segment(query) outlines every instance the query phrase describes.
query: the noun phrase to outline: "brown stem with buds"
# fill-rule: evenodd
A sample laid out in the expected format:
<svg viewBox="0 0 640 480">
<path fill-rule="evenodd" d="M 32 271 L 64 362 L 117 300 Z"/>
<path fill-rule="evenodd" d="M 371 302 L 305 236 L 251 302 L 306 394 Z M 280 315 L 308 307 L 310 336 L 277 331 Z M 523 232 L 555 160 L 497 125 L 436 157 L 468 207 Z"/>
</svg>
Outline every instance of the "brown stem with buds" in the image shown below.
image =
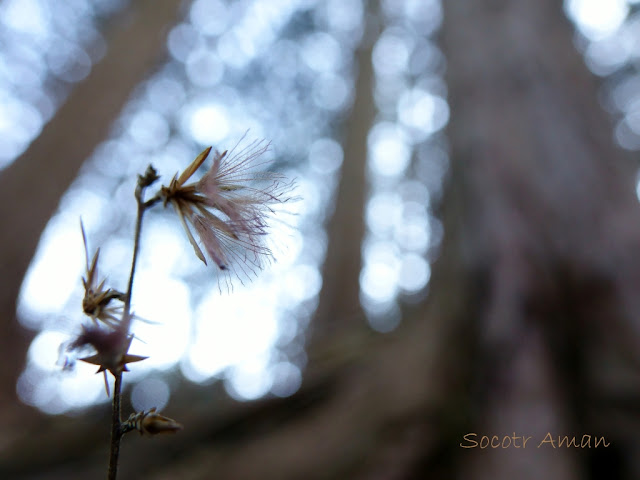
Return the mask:
<svg viewBox="0 0 640 480">
<path fill-rule="evenodd" d="M 134 237 L 134 243 L 131 268 L 124 304 L 124 310 L 120 327 L 128 334 L 132 317 L 131 312 L 131 301 L 134 277 L 138 257 L 143 216 L 145 211 L 156 203 L 153 199 L 148 202 L 144 202 L 144 192 L 146 188 L 156 181 L 158 177 L 153 167 L 149 166 L 145 174 L 138 177 L 138 183 L 135 192 L 135 196 L 137 203 L 137 216 Z M 115 376 L 114 394 L 112 404 L 112 416 L 110 452 L 108 475 L 108 480 L 115 480 L 117 475 L 119 451 L 121 438 L 125 432 L 122 427 L 121 408 L 121 389 L 123 368 L 111 373 Z"/>
</svg>

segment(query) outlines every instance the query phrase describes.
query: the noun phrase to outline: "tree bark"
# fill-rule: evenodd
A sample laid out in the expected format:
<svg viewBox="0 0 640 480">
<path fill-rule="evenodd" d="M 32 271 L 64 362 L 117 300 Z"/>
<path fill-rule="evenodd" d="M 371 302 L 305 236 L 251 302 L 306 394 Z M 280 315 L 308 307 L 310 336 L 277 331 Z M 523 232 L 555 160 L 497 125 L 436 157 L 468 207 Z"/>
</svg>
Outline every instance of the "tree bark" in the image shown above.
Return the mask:
<svg viewBox="0 0 640 480">
<path fill-rule="evenodd" d="M 365 230 L 364 216 L 367 190 L 367 136 L 374 120 L 375 111 L 373 101 L 373 70 L 371 60 L 372 40 L 366 37 L 355 56 L 357 77 L 354 103 L 348 119 L 345 124 L 344 158 L 335 200 L 335 209 L 327 227 L 327 252 L 323 268 L 323 283 L 319 298 L 318 307 L 311 325 L 312 336 L 311 341 L 315 344 L 319 341 L 335 335 L 343 330 L 345 326 L 361 323 L 364 318 L 359 298 L 359 278 L 362 265 L 361 254 L 361 245 Z M 369 17 L 369 23 L 366 29 L 370 37 L 375 33 L 374 19 L 378 18 L 372 13 Z"/>
<path fill-rule="evenodd" d="M 452 119 L 450 127 L 452 175 L 446 209 L 456 209 L 455 219 L 445 213 L 447 241 L 456 243 L 464 277 L 475 279 L 469 298 L 474 312 L 465 322 L 475 337 L 470 360 L 472 379 L 467 432 L 490 435 L 531 435 L 534 449 L 470 449 L 457 452 L 463 478 L 581 478 L 588 472 L 607 470 L 611 478 L 637 478 L 631 462 L 640 436 L 630 428 L 613 422 L 613 418 L 635 418 L 616 404 L 622 398 L 638 400 L 637 363 L 639 302 L 635 293 L 640 285 L 640 212 L 635 194 L 635 167 L 628 156 L 613 145 L 610 123 L 597 102 L 597 86 L 572 44 L 572 29 L 562 13 L 562 2 L 523 0 L 509 2 L 476 0 L 444 3 L 446 21 L 443 31 Z M 535 449 L 548 431 L 553 435 L 603 435 L 613 444 L 608 451 L 555 450 L 547 443 Z"/>
</svg>

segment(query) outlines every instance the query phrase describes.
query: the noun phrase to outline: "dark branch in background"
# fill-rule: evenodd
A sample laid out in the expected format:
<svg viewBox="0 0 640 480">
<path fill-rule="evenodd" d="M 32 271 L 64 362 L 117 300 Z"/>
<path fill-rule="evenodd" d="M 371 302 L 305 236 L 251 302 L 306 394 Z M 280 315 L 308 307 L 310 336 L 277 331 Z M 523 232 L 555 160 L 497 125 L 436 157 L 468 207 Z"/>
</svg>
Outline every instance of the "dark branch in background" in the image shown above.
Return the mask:
<svg viewBox="0 0 640 480">
<path fill-rule="evenodd" d="M 366 169 L 367 165 L 367 136 L 375 117 L 375 108 L 373 100 L 373 69 L 371 59 L 372 47 L 379 30 L 376 2 L 370 2 L 371 14 L 367 15 L 367 21 L 365 39 L 355 55 L 357 77 L 354 103 L 348 119 L 345 123 L 344 157 L 339 182 L 336 189 L 335 210 L 327 226 L 327 253 L 322 269 L 323 281 L 317 310 L 311 325 L 311 342 L 315 343 L 342 330 L 346 323 L 358 325 L 364 321 L 359 294 L 359 279 L 361 268 L 361 245 L 365 230 L 364 215 L 367 191 Z"/>
</svg>

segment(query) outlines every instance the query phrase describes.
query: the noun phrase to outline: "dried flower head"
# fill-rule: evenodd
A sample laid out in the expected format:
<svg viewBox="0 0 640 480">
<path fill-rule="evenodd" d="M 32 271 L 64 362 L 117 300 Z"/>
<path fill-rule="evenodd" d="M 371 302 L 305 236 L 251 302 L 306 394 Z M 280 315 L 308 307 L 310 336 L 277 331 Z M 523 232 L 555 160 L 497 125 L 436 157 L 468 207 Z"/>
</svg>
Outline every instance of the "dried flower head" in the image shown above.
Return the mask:
<svg viewBox="0 0 640 480">
<path fill-rule="evenodd" d="M 92 355 L 80 359 L 81 361 L 99 366 L 96 373 L 105 372 L 105 385 L 108 393 L 108 385 L 106 381 L 106 371 L 110 372 L 114 375 L 124 371 L 128 371 L 127 364 L 140 361 L 146 359 L 147 357 L 132 354 L 128 353 L 133 337 L 121 328 L 114 329 L 107 327 L 96 326 L 92 325 L 88 326 L 83 325 L 81 334 L 68 346 L 68 350 L 81 350 L 87 347 L 92 347 L 96 353 Z"/>
<path fill-rule="evenodd" d="M 121 293 L 112 289 L 104 289 L 105 279 L 99 282 L 98 277 L 98 262 L 100 249 L 96 250 L 90 265 L 86 236 L 82 221 L 81 226 L 85 252 L 86 270 L 86 276 L 82 279 L 85 292 L 82 302 L 82 306 L 84 313 L 90 317 L 96 325 L 100 322 L 112 327 L 116 327 L 122 314 L 122 305 L 111 305 L 112 300 L 122 300 L 125 296 Z"/>
<path fill-rule="evenodd" d="M 294 186 L 281 175 L 262 171 L 267 162 L 258 160 L 270 147 L 262 141 L 255 141 L 237 151 L 238 144 L 229 152 L 215 153 L 211 167 L 198 182 L 185 184 L 209 156 L 212 147 L 205 149 L 179 176 L 175 175 L 168 187 L 162 186 L 160 194 L 165 204 L 171 203 L 176 211 L 198 258 L 206 264 L 206 259 L 189 226 L 195 230 L 208 255 L 221 270 L 232 270 L 241 281 L 263 267 L 263 261 L 271 259 L 272 253 L 265 243 L 264 238 L 267 233 L 267 218 L 274 213 L 274 206 L 291 200 L 288 195 Z"/>
<path fill-rule="evenodd" d="M 133 336 L 124 332 L 120 329 L 110 330 L 102 327 L 86 326 L 82 326 L 83 331 L 70 346 L 71 349 L 75 349 L 90 345 L 95 349 L 97 353 L 79 360 L 99 366 L 98 372 L 108 370 L 115 374 L 124 371 L 128 371 L 127 364 L 143 360 L 148 357 L 129 354 L 128 351 L 132 341 Z"/>
<path fill-rule="evenodd" d="M 159 414 L 155 407 L 146 412 L 144 411 L 131 414 L 127 420 L 123 425 L 123 429 L 125 432 L 133 430 L 137 430 L 142 435 L 155 435 L 160 434 L 173 433 L 182 430 L 183 426 L 174 420 Z"/>
</svg>

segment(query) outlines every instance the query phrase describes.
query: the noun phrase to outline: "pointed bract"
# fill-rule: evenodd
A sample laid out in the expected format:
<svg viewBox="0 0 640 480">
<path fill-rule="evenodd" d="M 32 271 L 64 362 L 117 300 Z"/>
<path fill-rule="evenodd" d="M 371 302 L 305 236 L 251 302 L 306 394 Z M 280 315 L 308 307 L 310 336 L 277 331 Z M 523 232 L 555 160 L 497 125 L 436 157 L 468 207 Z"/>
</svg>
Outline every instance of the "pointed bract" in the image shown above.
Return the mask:
<svg viewBox="0 0 640 480">
<path fill-rule="evenodd" d="M 123 371 L 128 371 L 127 364 L 141 361 L 149 357 L 130 354 L 129 350 L 133 337 L 120 329 L 110 329 L 106 327 L 90 326 L 82 326 L 83 331 L 69 347 L 72 350 L 82 349 L 87 346 L 92 347 L 96 353 L 79 359 L 84 362 L 99 366 L 97 373 L 104 371 L 108 371 L 115 375 Z"/>
<path fill-rule="evenodd" d="M 180 176 L 176 182 L 178 187 L 181 187 L 195 172 L 202 164 L 206 160 L 212 148 L 211 145 L 198 155 L 195 159 Z"/>
<path fill-rule="evenodd" d="M 88 357 L 80 358 L 81 361 L 100 366 L 96 373 L 99 373 L 106 370 L 116 373 L 119 371 L 128 371 L 127 364 L 144 360 L 148 358 L 147 356 L 143 356 L 128 354 L 122 355 L 119 360 L 114 360 L 109 358 L 102 354 L 98 353 Z"/>
</svg>

